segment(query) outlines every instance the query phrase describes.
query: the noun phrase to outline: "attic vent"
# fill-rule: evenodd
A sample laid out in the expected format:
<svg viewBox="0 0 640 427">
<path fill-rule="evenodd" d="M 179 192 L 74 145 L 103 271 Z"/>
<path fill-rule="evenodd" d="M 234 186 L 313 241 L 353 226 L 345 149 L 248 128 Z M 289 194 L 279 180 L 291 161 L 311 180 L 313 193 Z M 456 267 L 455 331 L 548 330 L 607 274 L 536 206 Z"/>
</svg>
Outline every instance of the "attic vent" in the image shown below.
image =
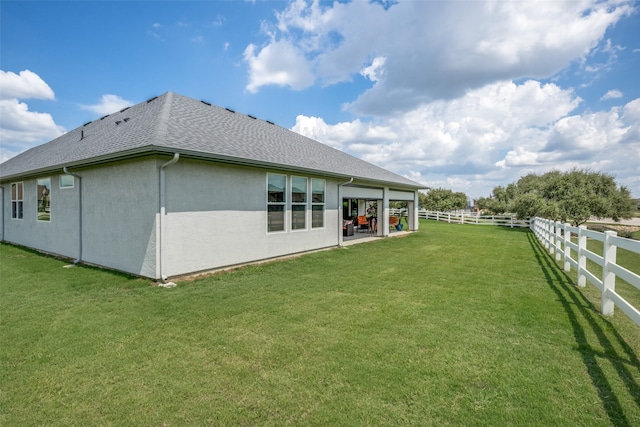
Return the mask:
<svg viewBox="0 0 640 427">
<path fill-rule="evenodd" d="M 274 122 L 267 120 L 266 121 L 267 123 L 273 125 L 274 125 Z"/>
<path fill-rule="evenodd" d="M 101 116 L 100 120 L 103 120 L 109 116 L 110 115 L 106 115 L 102 117 Z"/>
<path fill-rule="evenodd" d="M 85 138 L 84 131 L 85 130 L 81 130 L 81 136 L 80 140 L 84 139 Z"/>
<path fill-rule="evenodd" d="M 231 109 L 227 108 L 225 108 L 226 110 L 232 113 L 235 113 L 235 111 Z"/>
<path fill-rule="evenodd" d="M 156 97 L 151 98 L 145 102 L 149 103 L 158 98 L 158 96 L 154 96 Z"/>
<path fill-rule="evenodd" d="M 120 110 L 120 114 L 121 113 L 129 109 L 131 107 L 125 107 L 124 109 Z"/>
<path fill-rule="evenodd" d="M 123 122 L 119 120 L 114 123 L 117 125 L 118 125 Z"/>
<path fill-rule="evenodd" d="M 88 122 L 84 124 L 83 123 L 83 127 L 88 125 L 93 122 L 90 122 L 92 121 Z"/>
<path fill-rule="evenodd" d="M 255 116 L 249 115 L 247 116 L 255 120 L 257 118 Z"/>
<path fill-rule="evenodd" d="M 123 119 L 124 122 L 127 122 L 131 119 L 128 117 Z"/>
<path fill-rule="evenodd" d="M 201 100 L 202 103 L 208 106 L 211 106 L 212 104 L 208 102 Z"/>
</svg>

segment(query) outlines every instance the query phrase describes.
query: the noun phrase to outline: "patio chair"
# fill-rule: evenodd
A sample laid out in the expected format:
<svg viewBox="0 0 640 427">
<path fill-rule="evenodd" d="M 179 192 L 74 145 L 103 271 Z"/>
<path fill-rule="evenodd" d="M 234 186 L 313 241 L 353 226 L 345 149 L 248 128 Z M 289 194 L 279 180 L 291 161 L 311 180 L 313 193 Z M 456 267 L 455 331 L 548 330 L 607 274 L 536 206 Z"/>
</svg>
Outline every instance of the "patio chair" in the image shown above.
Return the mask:
<svg viewBox="0 0 640 427">
<path fill-rule="evenodd" d="M 389 219 L 389 228 L 395 228 L 398 226 L 399 222 L 399 217 L 395 216 L 390 216 Z"/>
<path fill-rule="evenodd" d="M 357 216 L 357 222 L 358 230 L 362 230 L 363 228 L 368 231 L 369 229 L 369 222 L 366 216 Z"/>
</svg>

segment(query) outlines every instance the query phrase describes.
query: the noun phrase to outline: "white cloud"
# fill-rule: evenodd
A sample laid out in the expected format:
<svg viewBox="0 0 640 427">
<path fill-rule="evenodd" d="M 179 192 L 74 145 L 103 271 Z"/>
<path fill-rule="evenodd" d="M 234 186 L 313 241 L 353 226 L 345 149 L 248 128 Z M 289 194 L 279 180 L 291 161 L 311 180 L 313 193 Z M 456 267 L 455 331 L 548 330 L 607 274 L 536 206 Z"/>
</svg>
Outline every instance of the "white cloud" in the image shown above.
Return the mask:
<svg viewBox="0 0 640 427">
<path fill-rule="evenodd" d="M 606 94 L 601 97 L 600 100 L 616 99 L 619 98 L 623 97 L 623 96 L 622 92 L 616 89 L 612 89 L 614 90 L 609 90 Z"/>
<path fill-rule="evenodd" d="M 36 73 L 26 70 L 16 73 L 0 70 L 0 86 L 2 94 L 0 98 L 0 139 L 2 143 L 0 149 L 0 161 L 4 161 L 14 156 L 36 144 L 59 136 L 65 132 L 64 128 L 56 124 L 51 114 L 31 111 L 26 103 L 20 101 L 20 99 L 37 99 L 54 100 L 55 96 L 53 91 Z"/>
<path fill-rule="evenodd" d="M 56 125 L 51 115 L 47 113 L 42 113 L 29 111 L 27 104 L 21 102 L 16 99 L 4 99 L 0 101 L 0 140 L 2 140 L 4 145 L 9 145 L 24 148 L 44 139 L 52 139 L 64 133 L 64 128 Z"/>
<path fill-rule="evenodd" d="M 111 114 L 120 110 L 126 107 L 133 105 L 131 101 L 126 100 L 117 95 L 110 94 L 106 94 L 101 96 L 99 103 L 90 105 L 81 105 L 81 108 L 87 110 L 94 112 L 100 115 L 106 115 Z"/>
<path fill-rule="evenodd" d="M 386 57 L 375 57 L 370 66 L 363 68 L 360 72 L 361 75 L 365 77 L 374 82 L 381 80 L 384 72 L 384 65 L 386 61 Z"/>
<path fill-rule="evenodd" d="M 25 70 L 21 71 L 17 74 L 0 70 L 0 99 L 41 99 L 54 100 L 55 98 L 53 90 L 35 73 L 29 70 Z"/>
<path fill-rule="evenodd" d="M 305 88 L 313 84 L 314 78 L 309 66 L 304 57 L 304 55 L 296 46 L 289 42 L 285 41 L 271 43 L 255 54 L 256 46 L 252 44 L 247 47 L 244 52 L 244 59 L 249 64 L 250 70 L 250 80 L 247 86 L 247 90 L 254 93 L 262 86 L 271 84 L 282 86 L 288 86 L 296 90 Z"/>
<path fill-rule="evenodd" d="M 576 60 L 585 60 L 602 39 L 607 29 L 633 10 L 630 4 L 623 2 L 599 2 L 592 0 L 577 2 L 466 2 L 462 8 L 460 2 L 400 2 L 387 8 L 377 2 L 359 2 L 323 4 L 298 0 L 276 15 L 277 23 L 263 26 L 270 39 L 263 48 L 250 45 L 251 55 L 245 55 L 245 61 L 250 65 L 248 90 L 254 92 L 264 85 L 274 84 L 299 88 L 317 81 L 330 84 L 349 80 L 359 72 L 377 83 L 348 106 L 357 114 L 385 116 L 394 111 L 408 111 L 423 103 L 438 99 L 450 99 L 499 80 L 550 77 Z M 271 49 L 280 45 L 286 46 L 290 57 L 276 67 Z M 601 50 L 616 55 L 609 43 Z M 382 58 L 386 61 L 374 65 L 370 58 Z"/>
<path fill-rule="evenodd" d="M 362 150 L 369 151 L 374 147 L 368 144 L 380 144 L 395 138 L 396 134 L 387 126 L 377 126 L 371 123 L 364 123 L 357 119 L 351 122 L 344 122 L 333 125 L 329 125 L 321 118 L 300 115 L 296 117 L 296 123 L 292 129 L 293 131 L 331 146 L 342 150 L 357 151 L 357 145 L 359 141 L 364 142 L 360 147 Z"/>
<path fill-rule="evenodd" d="M 330 125 L 320 117 L 298 116 L 293 130 L 424 183 L 428 186 L 456 186 L 459 191 L 472 191 L 472 196 L 488 194 L 494 186 L 516 181 L 524 173 L 584 166 L 617 174 L 623 182 L 638 182 L 640 174 L 634 160 L 640 157 L 640 101 L 602 111 L 575 112 L 584 101 L 571 90 L 552 84 L 542 84 L 539 80 L 556 77 L 574 63 L 582 73 L 580 82 L 588 86 L 616 63 L 617 55 L 626 48 L 604 38 L 607 30 L 634 11 L 634 4 L 626 1 L 534 2 L 440 2 L 400 2 L 384 6 L 377 2 L 322 3 L 297 0 L 276 15 L 276 23 L 262 25 L 268 40 L 261 48 L 251 45 L 251 54 L 244 57 L 250 66 L 248 87 L 253 93 L 269 83 L 292 87 L 301 69 L 305 71 L 305 85 L 347 82 L 359 74 L 372 82 L 370 87 L 342 107 L 357 117 L 372 116 L 372 120 L 357 119 Z M 260 56 L 278 44 L 286 44 L 294 59 L 271 67 L 272 54 Z M 623 93 L 612 89 L 602 99 L 619 99 Z M 285 74 L 291 72 L 287 79 L 273 77 Z M 640 196 L 640 188 L 634 188 L 635 195 Z"/>
<path fill-rule="evenodd" d="M 429 187 L 444 187 L 466 192 L 473 197 L 488 195 L 494 186 L 516 181 L 521 176 L 529 172 L 543 172 L 554 168 L 564 170 L 574 167 L 587 167 L 615 174 L 630 186 L 640 174 L 636 161 L 640 156 L 640 98 L 611 110 L 570 115 L 583 101 L 570 90 L 564 90 L 553 84 L 544 84 L 531 80 L 518 85 L 510 81 L 497 82 L 469 92 L 458 99 L 433 101 L 419 106 L 410 111 L 390 117 L 369 122 L 358 119 L 333 125 L 327 124 L 322 118 L 298 116 L 293 130 L 423 183 Z M 640 197 L 640 188 L 631 188 L 635 195 Z"/>
</svg>

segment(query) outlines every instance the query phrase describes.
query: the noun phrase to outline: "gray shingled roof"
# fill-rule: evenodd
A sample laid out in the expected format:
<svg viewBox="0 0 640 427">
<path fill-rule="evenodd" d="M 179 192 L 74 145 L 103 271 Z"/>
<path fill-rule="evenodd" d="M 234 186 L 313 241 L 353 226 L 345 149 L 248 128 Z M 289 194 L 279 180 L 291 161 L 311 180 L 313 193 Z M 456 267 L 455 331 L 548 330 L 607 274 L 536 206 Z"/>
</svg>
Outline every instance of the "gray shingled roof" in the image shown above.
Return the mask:
<svg viewBox="0 0 640 427">
<path fill-rule="evenodd" d="M 180 95 L 168 92 L 160 96 L 86 124 L 42 145 L 35 147 L 0 164 L 0 177 L 4 180 L 44 173 L 68 167 L 75 167 L 151 153 L 171 153 L 178 152 L 183 156 L 311 173 L 383 183 L 416 189 L 425 187 L 420 184 L 323 144 L 271 123 Z"/>
</svg>

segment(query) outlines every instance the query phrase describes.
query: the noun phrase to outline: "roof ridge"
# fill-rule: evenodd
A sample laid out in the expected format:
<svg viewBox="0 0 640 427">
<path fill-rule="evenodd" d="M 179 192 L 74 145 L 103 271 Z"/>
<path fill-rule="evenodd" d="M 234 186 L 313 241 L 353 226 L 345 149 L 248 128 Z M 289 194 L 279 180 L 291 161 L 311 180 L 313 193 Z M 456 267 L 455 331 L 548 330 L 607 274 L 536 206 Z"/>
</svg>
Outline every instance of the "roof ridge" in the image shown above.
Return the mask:
<svg viewBox="0 0 640 427">
<path fill-rule="evenodd" d="M 171 114 L 171 106 L 173 99 L 173 92 L 169 91 L 160 96 L 163 103 L 162 109 L 157 121 L 155 132 L 155 136 L 152 140 L 155 145 L 160 145 L 166 141 L 168 133 L 168 129 L 169 121 Z"/>
</svg>

